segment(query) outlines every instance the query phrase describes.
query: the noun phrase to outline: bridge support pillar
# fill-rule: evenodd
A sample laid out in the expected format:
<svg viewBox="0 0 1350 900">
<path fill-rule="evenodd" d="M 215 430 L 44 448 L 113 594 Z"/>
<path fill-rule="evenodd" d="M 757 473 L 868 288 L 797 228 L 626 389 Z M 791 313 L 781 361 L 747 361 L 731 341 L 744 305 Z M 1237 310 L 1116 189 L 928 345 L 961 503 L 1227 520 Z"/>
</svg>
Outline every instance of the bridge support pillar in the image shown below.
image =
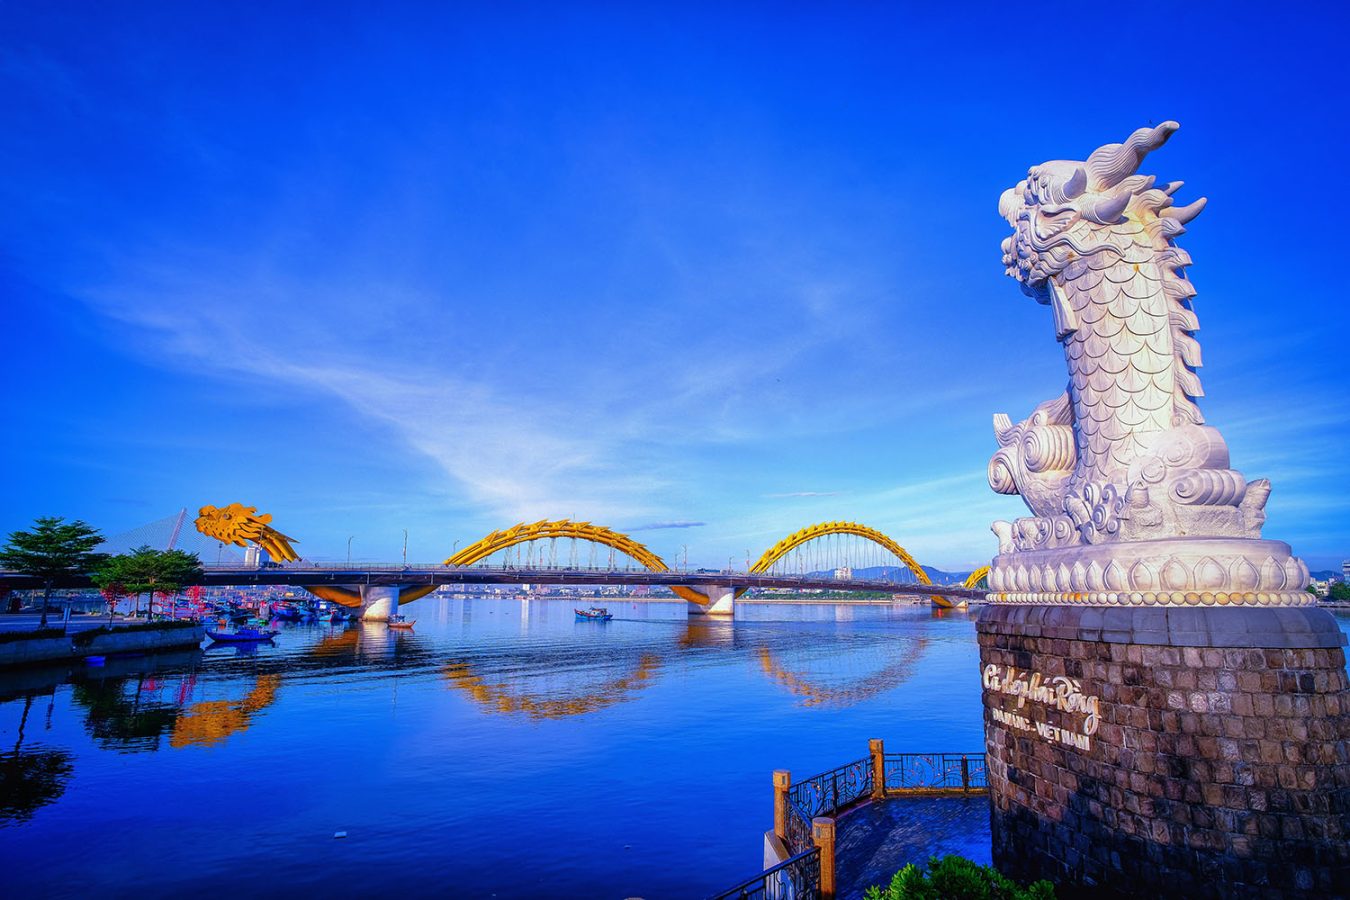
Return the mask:
<svg viewBox="0 0 1350 900">
<path fill-rule="evenodd" d="M 736 588 L 728 586 L 699 586 L 698 590 L 709 597 L 710 602 L 706 606 L 693 603 L 689 603 L 689 613 L 694 614 L 730 617 L 734 615 L 734 601 Z"/>
<path fill-rule="evenodd" d="M 362 621 L 386 621 L 398 613 L 399 599 L 401 588 L 397 585 L 364 585 L 360 588 L 362 600 L 362 608 L 361 617 Z"/>
</svg>

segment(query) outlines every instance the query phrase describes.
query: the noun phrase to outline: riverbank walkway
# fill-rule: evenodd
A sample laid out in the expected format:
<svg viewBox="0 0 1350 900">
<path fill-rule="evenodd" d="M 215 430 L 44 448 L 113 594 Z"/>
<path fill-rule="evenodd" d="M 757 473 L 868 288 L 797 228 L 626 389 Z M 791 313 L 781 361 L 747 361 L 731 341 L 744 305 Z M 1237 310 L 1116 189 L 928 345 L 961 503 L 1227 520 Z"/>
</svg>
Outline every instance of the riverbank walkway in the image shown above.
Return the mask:
<svg viewBox="0 0 1350 900">
<path fill-rule="evenodd" d="M 0 632 L 27 631 L 35 631 L 39 629 L 40 621 L 40 613 L 36 612 L 0 613 Z M 70 634 L 85 630 L 110 625 L 109 618 L 106 613 L 92 614 L 72 614 L 65 631 Z M 114 616 L 111 621 L 113 627 L 145 623 L 148 619 Z M 63 612 L 48 611 L 48 629 L 58 629 L 62 627 Z"/>
</svg>

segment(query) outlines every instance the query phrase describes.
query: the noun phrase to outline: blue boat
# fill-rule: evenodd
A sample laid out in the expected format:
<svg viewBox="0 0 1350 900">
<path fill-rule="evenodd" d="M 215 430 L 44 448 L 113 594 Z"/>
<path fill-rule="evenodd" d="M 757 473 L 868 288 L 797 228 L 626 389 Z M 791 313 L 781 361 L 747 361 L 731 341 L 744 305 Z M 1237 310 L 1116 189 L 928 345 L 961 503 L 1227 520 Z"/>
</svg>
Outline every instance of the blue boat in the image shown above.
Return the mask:
<svg viewBox="0 0 1350 900">
<path fill-rule="evenodd" d="M 600 607 L 591 607 L 586 610 L 574 609 L 574 612 L 578 621 L 599 621 L 606 622 L 611 620 L 613 616 L 606 608 Z"/>
<path fill-rule="evenodd" d="M 213 641 L 225 643 L 263 642 L 271 642 L 279 632 L 273 631 L 265 631 L 255 628 L 241 628 L 234 632 L 219 632 L 207 630 L 207 635 Z"/>
</svg>

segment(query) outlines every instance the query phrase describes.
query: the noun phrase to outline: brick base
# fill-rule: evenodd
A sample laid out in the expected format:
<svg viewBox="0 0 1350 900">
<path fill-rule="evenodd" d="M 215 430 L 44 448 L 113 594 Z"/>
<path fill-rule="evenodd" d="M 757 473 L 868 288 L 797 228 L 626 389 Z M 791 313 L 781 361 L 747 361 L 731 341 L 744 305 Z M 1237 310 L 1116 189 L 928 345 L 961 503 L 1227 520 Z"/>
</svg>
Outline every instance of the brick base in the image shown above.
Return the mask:
<svg viewBox="0 0 1350 900">
<path fill-rule="evenodd" d="M 1019 693 L 985 685 L 984 701 L 995 864 L 1017 879 L 1050 878 L 1062 896 L 1312 897 L 1350 896 L 1350 705 L 1342 634 L 1326 610 L 1209 608 L 1153 609 L 990 605 L 983 610 L 978 625 L 982 673 L 1050 684 L 1057 675 L 1077 680 L 1083 694 L 1099 697 L 1099 719 L 1086 750 L 1081 739 L 1090 726 L 1082 709 L 1064 710 L 1042 694 L 1019 703 Z"/>
</svg>

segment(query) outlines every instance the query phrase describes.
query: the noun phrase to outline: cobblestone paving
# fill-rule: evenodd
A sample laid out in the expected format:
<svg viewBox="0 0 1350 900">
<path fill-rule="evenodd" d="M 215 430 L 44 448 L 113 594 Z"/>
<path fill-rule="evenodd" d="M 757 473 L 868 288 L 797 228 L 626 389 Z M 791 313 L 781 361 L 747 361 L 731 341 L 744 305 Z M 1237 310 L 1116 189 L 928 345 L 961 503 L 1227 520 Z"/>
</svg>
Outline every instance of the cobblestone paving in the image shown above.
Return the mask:
<svg viewBox="0 0 1350 900">
<path fill-rule="evenodd" d="M 838 824 L 836 869 L 841 900 L 861 898 L 868 885 L 887 883 L 895 872 L 908 863 L 926 861 L 930 856 L 956 853 L 983 864 L 991 863 L 989 800 L 984 795 L 971 798 L 928 798 L 896 799 L 870 803 L 842 817 Z"/>
</svg>

